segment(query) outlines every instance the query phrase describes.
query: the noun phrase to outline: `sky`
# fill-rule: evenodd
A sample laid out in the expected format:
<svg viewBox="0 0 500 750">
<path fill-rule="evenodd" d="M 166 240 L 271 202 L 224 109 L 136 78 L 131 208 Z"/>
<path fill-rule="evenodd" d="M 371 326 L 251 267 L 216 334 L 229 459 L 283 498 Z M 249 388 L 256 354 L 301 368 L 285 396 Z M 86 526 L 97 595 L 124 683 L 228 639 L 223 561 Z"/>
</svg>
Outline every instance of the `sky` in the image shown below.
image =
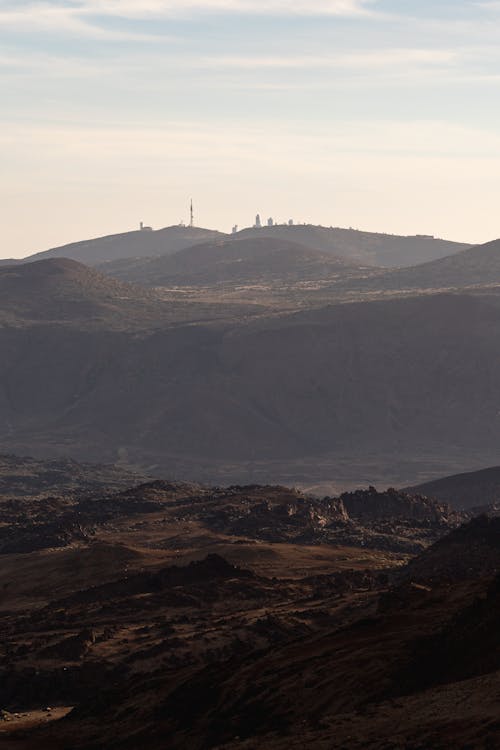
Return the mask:
<svg viewBox="0 0 500 750">
<path fill-rule="evenodd" d="M 141 220 L 157 229 L 189 220 L 189 201 L 193 197 L 196 225 L 225 230 L 251 225 L 258 211 L 262 217 L 401 234 L 426 234 L 479 244 L 500 236 L 500 1 L 449 0 L 187 0 L 0 0 L 0 195 L 3 227 L 0 257 L 19 257 L 65 243 L 137 228 Z"/>
</svg>

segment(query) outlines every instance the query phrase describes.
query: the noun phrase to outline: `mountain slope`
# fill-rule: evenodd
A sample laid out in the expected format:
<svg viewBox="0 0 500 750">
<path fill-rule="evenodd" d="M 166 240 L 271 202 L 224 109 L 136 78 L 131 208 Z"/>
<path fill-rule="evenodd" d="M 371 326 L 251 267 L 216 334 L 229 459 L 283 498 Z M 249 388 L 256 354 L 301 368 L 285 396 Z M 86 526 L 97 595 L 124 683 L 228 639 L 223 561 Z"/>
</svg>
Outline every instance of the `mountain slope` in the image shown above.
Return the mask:
<svg viewBox="0 0 500 750">
<path fill-rule="evenodd" d="M 194 245 L 220 239 L 244 239 L 267 238 L 300 244 L 308 248 L 345 258 L 355 264 L 387 267 L 409 266 L 442 257 L 469 247 L 469 245 L 426 237 L 410 237 L 380 234 L 340 228 L 328 228 L 310 225 L 264 227 L 259 229 L 245 229 L 235 235 L 227 235 L 217 231 L 194 227 L 174 226 L 155 231 L 133 231 L 69 244 L 32 255 L 26 261 L 55 257 L 68 257 L 90 265 L 126 258 L 142 258 L 168 255 Z"/>
<path fill-rule="evenodd" d="M 494 577 L 498 572 L 500 564 L 500 518 L 491 518 L 484 516 L 479 516 L 449 533 L 411 561 L 401 575 L 404 581 L 411 581 L 432 586 L 483 577 Z"/>
<path fill-rule="evenodd" d="M 327 253 L 308 248 L 295 242 L 277 238 L 256 237 L 245 239 L 219 239 L 214 242 L 200 244 L 180 251 L 172 255 L 142 260 L 124 260 L 103 264 L 99 268 L 102 272 L 119 279 L 157 286 L 166 285 L 210 285 L 222 283 L 252 283 L 282 281 L 287 283 L 328 278 L 356 276 L 368 271 L 342 258 L 338 258 Z"/>
<path fill-rule="evenodd" d="M 0 320 L 7 322 L 18 321 L 50 321 L 68 324 L 78 321 L 118 321 L 134 320 L 142 314 L 153 312 L 158 306 L 151 295 L 144 290 L 110 279 L 78 262 L 63 258 L 56 258 L 0 268 Z"/>
<path fill-rule="evenodd" d="M 408 489 L 429 496 L 450 504 L 452 507 L 464 509 L 484 506 L 500 502 L 500 467 L 493 467 L 477 471 L 458 474 L 424 483 Z"/>
<path fill-rule="evenodd" d="M 177 226 L 173 226 L 155 231 L 134 231 L 77 242 L 54 248 L 33 255 L 26 259 L 30 261 L 59 257 L 65 257 L 77 260 L 88 265 L 93 265 L 103 262 L 120 258 L 139 257 L 146 257 L 169 254 L 190 246 L 198 242 L 203 242 L 222 235 L 217 231 L 193 227 Z"/>
<path fill-rule="evenodd" d="M 385 267 L 410 266 L 443 257 L 468 248 L 467 244 L 452 242 L 427 236 L 402 236 L 369 232 L 349 229 L 305 225 L 279 226 L 245 229 L 238 233 L 238 237 L 243 238 L 266 237 L 297 242 L 311 248 L 345 258 L 356 264 Z"/>
<path fill-rule="evenodd" d="M 17 328 L 46 325 L 70 327 L 74 326 L 80 330 L 90 328 L 107 330 L 119 328 L 123 330 L 142 331 L 149 335 L 156 329 L 199 321 L 223 320 L 229 318 L 233 321 L 245 316 L 259 314 L 261 306 L 236 302 L 228 306 L 218 299 L 206 302 L 202 299 L 194 303 L 184 299 L 164 300 L 153 291 L 143 287 L 121 282 L 73 260 L 62 258 L 52 258 L 13 266 L 0 267 L 0 324 Z"/>
<path fill-rule="evenodd" d="M 371 284 L 374 288 L 387 289 L 422 289 L 461 288 L 476 285 L 500 284 L 500 239 L 488 243 L 470 248 L 444 258 L 409 268 L 397 269 L 379 277 Z"/>
<path fill-rule="evenodd" d="M 304 476 L 333 475 L 338 461 L 365 466 L 369 482 L 373 476 L 371 467 L 384 465 L 392 477 L 399 475 L 398 462 L 414 461 L 429 475 L 429 463 L 455 460 L 476 462 L 488 460 L 500 447 L 500 424 L 497 415 L 500 398 L 500 362 L 497 335 L 500 325 L 500 306 L 493 300 L 457 295 L 438 295 L 393 301 L 335 306 L 315 311 L 259 318 L 253 322 L 164 326 L 140 336 L 106 327 L 90 331 L 80 322 L 29 327 L 0 328 L 0 345 L 4 354 L 0 364 L 0 449 L 44 456 L 70 454 L 80 459 L 115 462 L 118 456 L 146 467 L 157 463 L 166 474 L 218 482 L 227 470 L 232 480 L 251 479 L 255 467 L 282 482 L 298 474 L 302 460 L 311 460 Z"/>
</svg>

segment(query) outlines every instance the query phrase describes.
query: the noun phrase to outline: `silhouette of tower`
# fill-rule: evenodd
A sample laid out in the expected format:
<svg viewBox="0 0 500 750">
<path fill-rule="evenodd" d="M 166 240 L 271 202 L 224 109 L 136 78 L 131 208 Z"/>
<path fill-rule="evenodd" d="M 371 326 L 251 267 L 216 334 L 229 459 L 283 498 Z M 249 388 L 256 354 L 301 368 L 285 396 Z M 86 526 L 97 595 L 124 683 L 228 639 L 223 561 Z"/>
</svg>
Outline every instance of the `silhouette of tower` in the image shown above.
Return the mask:
<svg viewBox="0 0 500 750">
<path fill-rule="evenodd" d="M 189 225 L 191 228 L 194 227 L 194 221 L 193 202 L 191 198 L 190 207 L 190 225 Z"/>
<path fill-rule="evenodd" d="M 260 215 L 258 214 L 256 215 L 255 224 L 255 228 L 261 228 L 262 224 L 261 222 Z"/>
</svg>

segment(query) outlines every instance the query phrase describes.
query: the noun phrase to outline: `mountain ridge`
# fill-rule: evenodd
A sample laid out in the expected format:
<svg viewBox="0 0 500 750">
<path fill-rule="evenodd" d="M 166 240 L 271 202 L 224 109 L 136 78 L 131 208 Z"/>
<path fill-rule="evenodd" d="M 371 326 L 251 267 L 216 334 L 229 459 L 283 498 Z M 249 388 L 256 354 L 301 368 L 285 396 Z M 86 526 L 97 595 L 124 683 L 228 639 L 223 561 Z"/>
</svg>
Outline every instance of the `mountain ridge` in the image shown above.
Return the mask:
<svg viewBox="0 0 500 750">
<path fill-rule="evenodd" d="M 211 237 L 222 235 L 219 231 L 200 228 L 175 225 L 158 230 L 136 230 L 109 235 L 88 240 L 78 241 L 35 253 L 23 259 L 23 262 L 44 259 L 52 257 L 68 257 L 90 265 L 122 257 L 132 257 L 152 255 L 173 252 L 190 246 Z"/>
<path fill-rule="evenodd" d="M 121 258 L 149 257 L 172 254 L 177 251 L 211 239 L 249 239 L 257 237 L 294 241 L 316 250 L 348 258 L 356 264 L 392 267 L 403 265 L 407 266 L 444 256 L 471 246 L 467 243 L 458 243 L 426 236 L 399 236 L 357 230 L 309 225 L 281 226 L 244 229 L 233 235 L 203 228 L 175 225 L 154 231 L 137 230 L 68 244 L 33 254 L 18 262 L 23 262 L 52 257 L 69 257 L 91 265 Z"/>
<path fill-rule="evenodd" d="M 372 283 L 380 288 L 395 289 L 461 288 L 500 283 L 500 238 L 487 243 L 474 246 L 445 257 L 410 267 L 393 270 L 380 276 Z"/>
<path fill-rule="evenodd" d="M 99 270 L 111 277 L 142 284 L 158 286 L 179 285 L 215 285 L 227 283 L 239 283 L 300 282 L 370 272 L 370 268 L 364 268 L 347 259 L 288 240 L 265 237 L 235 238 L 229 237 L 210 243 L 201 243 L 166 256 L 141 261 L 124 259 L 99 265 Z"/>
</svg>

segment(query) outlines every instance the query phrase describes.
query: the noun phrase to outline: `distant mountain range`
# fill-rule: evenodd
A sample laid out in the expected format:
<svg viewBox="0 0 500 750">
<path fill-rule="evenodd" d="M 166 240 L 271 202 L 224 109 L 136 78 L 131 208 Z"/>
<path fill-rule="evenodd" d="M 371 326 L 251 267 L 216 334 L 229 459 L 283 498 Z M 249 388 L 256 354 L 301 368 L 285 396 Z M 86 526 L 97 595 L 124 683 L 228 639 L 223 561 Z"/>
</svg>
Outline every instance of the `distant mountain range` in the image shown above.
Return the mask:
<svg viewBox="0 0 500 750">
<path fill-rule="evenodd" d="M 280 313 L 265 310 L 251 318 L 207 316 L 202 304 L 187 303 L 192 321 L 180 317 L 173 304 L 135 287 L 115 282 L 73 261 L 52 259 L 3 269 L 0 274 L 0 347 L 0 450 L 40 456 L 72 455 L 79 460 L 122 461 L 146 471 L 157 465 L 165 475 L 215 481 L 222 477 L 251 479 L 254 466 L 269 466 L 269 475 L 281 481 L 301 473 L 296 462 L 309 461 L 302 478 L 320 481 L 339 460 L 370 479 L 370 464 L 408 484 L 413 479 L 407 460 L 420 461 L 419 475 L 429 471 L 429 454 L 438 462 L 433 472 L 467 459 L 469 467 L 493 461 L 500 442 L 500 371 L 497 333 L 500 327 L 500 297 L 439 294 Z"/>
<path fill-rule="evenodd" d="M 74 243 L 54 248 L 29 256 L 28 261 L 60 257 L 72 258 L 88 265 L 93 265 L 106 261 L 132 257 L 149 257 L 170 254 L 199 243 L 226 236 L 215 230 L 181 226 L 172 226 L 157 231 L 147 230 L 127 232 Z"/>
<path fill-rule="evenodd" d="M 310 225 L 295 225 L 245 229 L 233 235 L 227 235 L 217 231 L 194 227 L 174 226 L 155 231 L 134 231 L 73 243 L 41 252 L 23 259 L 29 261 L 58 257 L 66 257 L 91 265 L 127 258 L 148 258 L 170 255 L 191 246 L 223 239 L 269 239 L 297 243 L 309 249 L 345 258 L 357 265 L 371 265 L 384 267 L 409 266 L 447 256 L 471 246 L 466 244 L 447 241 L 426 236 L 402 236 L 364 232 L 350 229 L 328 228 Z"/>
<path fill-rule="evenodd" d="M 265 237 L 294 241 L 312 249 L 346 258 L 358 265 L 368 265 L 386 267 L 410 266 L 450 255 L 471 246 L 463 243 L 452 242 L 425 235 L 405 236 L 368 232 L 352 229 L 325 227 L 311 225 L 277 226 L 272 227 L 243 229 L 237 236 L 242 238 Z"/>
<path fill-rule="evenodd" d="M 281 236 L 332 238 L 338 230 L 303 227 L 277 227 L 202 238 L 202 232 L 182 226 L 158 232 L 133 232 L 135 242 L 144 237 L 175 238 L 177 250 L 163 255 L 110 260 L 91 268 L 73 259 L 55 257 L 0 266 L 0 450 L 46 457 L 70 455 L 79 460 L 118 462 L 138 469 L 204 481 L 279 481 L 309 486 L 327 481 L 340 488 L 364 481 L 415 484 L 425 478 L 496 463 L 500 441 L 500 372 L 497 337 L 500 321 L 500 240 L 461 250 L 447 257 L 404 269 L 373 268 L 326 251 Z M 90 244 L 97 260 L 104 239 Z M 85 257 L 89 242 L 71 246 Z M 122 239 L 110 238 L 110 245 L 117 253 Z"/>
<path fill-rule="evenodd" d="M 443 258 L 407 268 L 385 269 L 359 265 L 343 257 L 278 238 L 255 237 L 246 239 L 219 239 L 182 250 L 170 255 L 151 258 L 123 259 L 98 265 L 98 269 L 111 277 L 148 286 L 205 286 L 223 284 L 241 284 L 283 282 L 294 283 L 318 281 L 331 286 L 332 290 L 374 291 L 390 291 L 450 289 L 500 284 L 500 240 L 465 249 Z"/>
<path fill-rule="evenodd" d="M 252 237 L 244 239 L 221 239 L 197 245 L 169 255 L 146 259 L 124 259 L 99 265 L 98 269 L 112 277 L 151 286 L 174 285 L 212 285 L 228 283 L 239 283 L 244 284 L 277 281 L 290 283 L 321 279 L 348 278 L 361 275 L 372 269 L 359 266 L 346 259 L 284 239 L 264 237 Z"/>
<path fill-rule="evenodd" d="M 460 288 L 478 285 L 500 284 L 500 238 L 482 245 L 471 247 L 449 256 L 408 268 L 395 269 L 368 280 L 365 285 L 381 289 L 417 289 Z"/>
</svg>

